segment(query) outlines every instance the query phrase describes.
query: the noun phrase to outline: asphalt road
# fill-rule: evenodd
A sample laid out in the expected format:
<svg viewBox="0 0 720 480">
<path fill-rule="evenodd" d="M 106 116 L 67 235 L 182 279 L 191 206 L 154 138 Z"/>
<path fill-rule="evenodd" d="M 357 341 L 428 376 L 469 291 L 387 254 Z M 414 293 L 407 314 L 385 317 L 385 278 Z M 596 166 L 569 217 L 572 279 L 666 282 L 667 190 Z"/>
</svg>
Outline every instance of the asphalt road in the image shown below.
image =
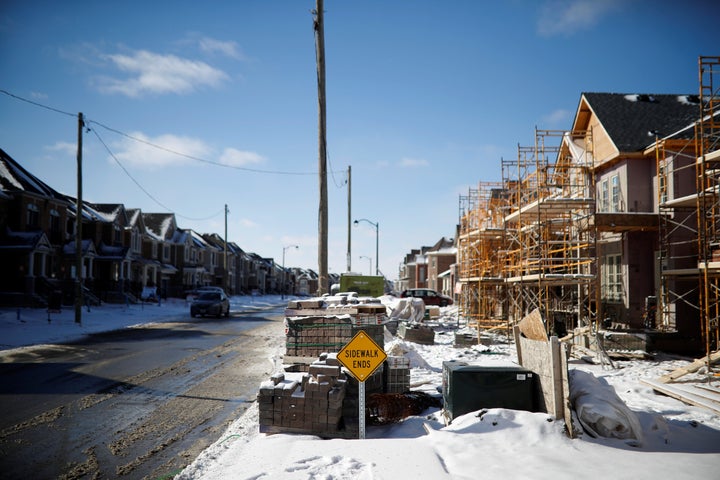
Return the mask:
<svg viewBox="0 0 720 480">
<path fill-rule="evenodd" d="M 183 316 L 177 321 L 89 336 L 81 342 L 30 349 L 5 357 L 0 366 L 0 476 L 4 479 L 169 478 L 195 459 L 206 447 L 218 440 L 228 426 L 254 402 L 260 385 L 275 369 L 271 358 L 280 353 L 284 337 L 282 309 L 258 314 L 231 314 L 229 319 L 193 319 Z"/>
</svg>

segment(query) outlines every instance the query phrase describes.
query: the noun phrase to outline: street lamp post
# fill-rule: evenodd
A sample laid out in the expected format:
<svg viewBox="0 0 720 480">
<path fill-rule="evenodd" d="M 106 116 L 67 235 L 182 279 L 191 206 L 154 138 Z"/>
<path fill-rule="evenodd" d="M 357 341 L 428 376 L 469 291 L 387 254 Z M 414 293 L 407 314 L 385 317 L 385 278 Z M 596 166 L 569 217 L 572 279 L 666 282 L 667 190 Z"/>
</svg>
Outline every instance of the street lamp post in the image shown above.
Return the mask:
<svg viewBox="0 0 720 480">
<path fill-rule="evenodd" d="M 287 249 L 292 248 L 299 248 L 298 245 L 290 245 L 283 247 L 282 271 L 282 280 L 283 282 L 281 290 L 281 299 L 285 300 L 284 299 L 285 292 L 286 288 L 286 281 L 285 258 L 285 253 Z"/>
<path fill-rule="evenodd" d="M 366 222 L 373 226 L 376 231 L 376 254 L 375 258 L 376 262 L 376 275 L 379 275 L 379 222 L 376 223 L 366 219 L 359 219 L 354 221 L 354 225 L 358 225 L 362 221 Z"/>
<path fill-rule="evenodd" d="M 364 258 L 368 260 L 369 262 L 369 275 L 371 275 L 372 262 L 372 258 L 367 256 L 361 256 L 358 258 L 362 259 Z"/>
</svg>

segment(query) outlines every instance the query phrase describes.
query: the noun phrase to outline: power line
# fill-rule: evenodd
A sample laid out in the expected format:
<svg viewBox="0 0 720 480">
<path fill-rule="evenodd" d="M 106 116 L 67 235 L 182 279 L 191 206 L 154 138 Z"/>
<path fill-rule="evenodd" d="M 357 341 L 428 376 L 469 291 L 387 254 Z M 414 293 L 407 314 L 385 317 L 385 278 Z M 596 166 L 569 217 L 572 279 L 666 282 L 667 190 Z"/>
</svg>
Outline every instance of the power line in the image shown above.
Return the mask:
<svg viewBox="0 0 720 480">
<path fill-rule="evenodd" d="M 75 118 L 77 117 L 77 114 L 72 113 L 68 112 L 33 101 L 13 94 L 3 89 L 0 89 L 0 92 L 11 97 L 16 99 L 33 105 L 42 108 L 58 113 L 69 116 Z"/>
<path fill-rule="evenodd" d="M 96 121 L 91 120 L 87 123 L 93 123 L 107 130 L 122 136 L 158 149 L 169 153 L 196 161 L 221 167 L 246 171 L 256 173 L 270 174 L 287 175 L 315 175 L 317 172 L 300 172 L 278 171 L 257 169 L 225 164 L 176 151 L 168 148 L 131 135 L 105 125 Z"/>
<path fill-rule="evenodd" d="M 168 148 L 134 136 L 91 119 L 85 118 L 86 125 L 94 124 L 109 131 L 135 141 L 175 155 L 196 161 L 220 167 L 262 174 L 287 175 L 305 176 L 306 175 L 316 175 L 318 172 L 294 172 L 286 171 L 257 169 L 226 164 L 191 155 Z M 76 118 L 76 114 L 64 111 L 11 93 L 1 88 L 0 92 L 10 97 L 23 102 L 61 114 Z M 342 173 L 340 171 L 332 173 Z"/>
<path fill-rule="evenodd" d="M 203 218 L 195 218 L 189 217 L 179 214 L 161 202 L 156 198 L 135 179 L 129 172 L 100 136 L 95 129 L 88 128 L 97 138 L 109 154 L 131 180 L 152 200 L 167 211 L 173 212 L 176 216 L 187 220 L 198 221 L 202 221 L 217 217 L 223 212 L 216 213 L 211 216 Z"/>
</svg>

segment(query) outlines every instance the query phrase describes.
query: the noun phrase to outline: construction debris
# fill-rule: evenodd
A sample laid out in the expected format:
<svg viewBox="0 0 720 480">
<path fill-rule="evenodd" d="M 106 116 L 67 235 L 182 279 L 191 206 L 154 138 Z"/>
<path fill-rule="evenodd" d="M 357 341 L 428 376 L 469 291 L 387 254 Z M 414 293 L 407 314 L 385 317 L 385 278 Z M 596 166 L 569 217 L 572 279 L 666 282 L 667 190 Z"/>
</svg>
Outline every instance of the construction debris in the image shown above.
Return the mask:
<svg viewBox="0 0 720 480">
<path fill-rule="evenodd" d="M 433 407 L 442 408 L 442 398 L 433 396 L 427 393 L 418 391 L 415 392 L 409 391 L 401 393 L 377 393 L 369 395 L 366 402 L 366 418 L 371 425 L 384 425 L 398 422 L 413 415 L 418 415 L 428 408 Z"/>
<path fill-rule="evenodd" d="M 689 373 L 697 372 L 701 368 L 709 365 L 711 366 L 720 362 L 720 351 L 716 351 L 707 356 L 697 359 L 689 365 L 675 370 L 666 375 L 660 377 L 659 381 L 662 383 L 669 383 Z"/>
<path fill-rule="evenodd" d="M 399 325 L 397 333 L 398 337 L 411 342 L 427 345 L 433 345 L 434 343 L 435 332 L 431 327 L 415 324 L 408 324 L 404 323 Z"/>
</svg>

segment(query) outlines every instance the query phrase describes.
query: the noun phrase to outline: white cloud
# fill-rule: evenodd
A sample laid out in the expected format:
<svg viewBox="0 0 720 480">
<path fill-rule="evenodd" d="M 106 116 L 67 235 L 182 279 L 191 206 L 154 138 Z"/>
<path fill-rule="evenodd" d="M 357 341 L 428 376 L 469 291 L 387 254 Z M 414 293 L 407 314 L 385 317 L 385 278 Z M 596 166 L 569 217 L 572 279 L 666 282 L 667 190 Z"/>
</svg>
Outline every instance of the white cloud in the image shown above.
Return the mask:
<svg viewBox="0 0 720 480">
<path fill-rule="evenodd" d="M 569 121 L 571 117 L 570 111 L 563 109 L 558 109 L 543 117 L 544 122 L 553 126 Z"/>
<path fill-rule="evenodd" d="M 53 145 L 46 147 L 46 149 L 52 151 L 57 152 L 61 152 L 68 155 L 77 155 L 77 151 L 78 147 L 77 144 L 66 142 L 57 142 Z"/>
<path fill-rule="evenodd" d="M 167 134 L 152 138 L 138 132 L 128 134 L 139 141 L 128 138 L 124 139 L 117 145 L 113 145 L 115 157 L 124 165 L 150 169 L 186 164 L 194 161 L 188 157 L 207 158 L 211 153 L 212 149 L 202 141 L 197 139 Z M 115 162 L 111 158 L 109 162 Z"/>
<path fill-rule="evenodd" d="M 537 25 L 537 31 L 541 36 L 570 35 L 593 26 L 599 22 L 602 17 L 618 9 L 622 4 L 621 0 L 551 0 L 544 3 L 541 7 Z"/>
<path fill-rule="evenodd" d="M 220 163 L 226 165 L 235 167 L 240 166 L 247 166 L 247 165 L 263 163 L 265 160 L 262 156 L 254 152 L 242 151 L 232 148 L 226 148 L 220 157 Z"/>
<path fill-rule="evenodd" d="M 429 162 L 423 159 L 417 159 L 405 157 L 400 160 L 400 167 L 424 167 L 429 165 Z"/>
<path fill-rule="evenodd" d="M 128 78 L 115 78 L 106 76 L 98 79 L 98 87 L 101 92 L 113 94 L 117 93 L 131 97 L 138 97 L 146 93 L 155 94 L 183 94 L 191 92 L 203 86 L 217 87 L 229 78 L 226 73 L 203 62 L 181 58 L 173 55 L 162 55 L 144 50 L 140 50 L 129 55 L 123 54 L 107 54 L 102 57 L 109 61 L 122 72 L 128 74 Z"/>
<path fill-rule="evenodd" d="M 213 54 L 218 53 L 239 60 L 247 59 L 236 42 L 230 41 L 222 41 L 206 37 L 202 37 L 198 41 L 201 50 L 206 53 Z"/>
</svg>

